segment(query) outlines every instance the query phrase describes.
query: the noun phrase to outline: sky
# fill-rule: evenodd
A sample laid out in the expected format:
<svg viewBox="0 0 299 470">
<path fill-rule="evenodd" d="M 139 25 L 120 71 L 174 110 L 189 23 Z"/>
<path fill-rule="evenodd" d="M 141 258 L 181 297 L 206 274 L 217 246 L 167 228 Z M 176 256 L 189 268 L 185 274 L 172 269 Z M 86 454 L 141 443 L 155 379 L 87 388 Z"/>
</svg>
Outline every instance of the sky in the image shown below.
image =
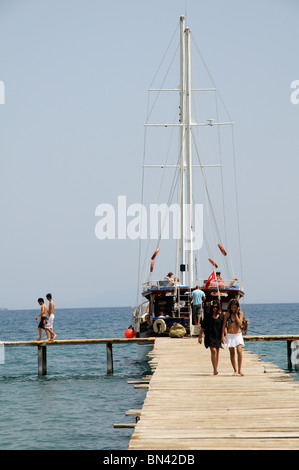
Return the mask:
<svg viewBox="0 0 299 470">
<path fill-rule="evenodd" d="M 299 106 L 293 98 L 291 83 L 299 79 L 298 56 L 298 2 L 294 0 L 216 0 L 209 2 L 194 0 L 109 1 L 93 0 L 0 0 L 0 80 L 5 87 L 5 102 L 0 101 L 0 218 L 1 222 L 0 239 L 1 280 L 0 307 L 15 309 L 38 308 L 37 299 L 51 292 L 57 307 L 97 307 L 136 305 L 139 242 L 131 239 L 98 240 L 94 232 L 99 218 L 94 214 L 98 205 L 105 203 L 116 207 L 119 196 L 126 196 L 128 205 L 140 202 L 147 92 L 164 52 L 176 29 L 181 14 L 185 16 L 233 120 L 237 167 L 243 278 L 247 303 L 270 303 L 299 302 L 298 275 L 298 242 Z M 167 248 L 156 263 L 158 277 L 175 268 L 166 256 Z M 202 277 L 210 275 L 207 268 Z"/>
</svg>

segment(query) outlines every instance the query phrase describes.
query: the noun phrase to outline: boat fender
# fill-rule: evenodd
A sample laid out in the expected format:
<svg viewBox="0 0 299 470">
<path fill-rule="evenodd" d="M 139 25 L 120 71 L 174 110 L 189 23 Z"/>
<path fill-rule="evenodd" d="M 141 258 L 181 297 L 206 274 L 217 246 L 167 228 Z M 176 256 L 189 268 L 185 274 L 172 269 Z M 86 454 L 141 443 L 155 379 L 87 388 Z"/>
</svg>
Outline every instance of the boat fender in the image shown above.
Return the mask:
<svg viewBox="0 0 299 470">
<path fill-rule="evenodd" d="M 160 248 L 157 248 L 151 258 L 153 260 L 154 260 L 160 250 Z"/>
<path fill-rule="evenodd" d="M 154 260 L 151 260 L 150 271 L 151 272 L 153 272 L 154 266 Z"/>
<path fill-rule="evenodd" d="M 150 272 L 153 272 L 154 266 L 154 260 L 160 250 L 160 248 L 157 248 L 151 258 Z"/>
<path fill-rule="evenodd" d="M 126 338 L 134 338 L 135 334 L 135 332 L 132 326 L 131 326 L 125 330 L 125 334 Z"/>
<path fill-rule="evenodd" d="M 166 324 L 164 320 L 162 319 L 156 319 L 153 325 L 153 329 L 155 333 L 161 333 L 165 332 L 166 328 Z"/>
<path fill-rule="evenodd" d="M 218 266 L 213 260 L 214 259 L 209 258 L 210 263 L 211 263 L 217 270 Z"/>
<path fill-rule="evenodd" d="M 224 256 L 227 256 L 227 253 L 222 245 L 219 243 L 218 246 L 221 252 Z"/>
</svg>

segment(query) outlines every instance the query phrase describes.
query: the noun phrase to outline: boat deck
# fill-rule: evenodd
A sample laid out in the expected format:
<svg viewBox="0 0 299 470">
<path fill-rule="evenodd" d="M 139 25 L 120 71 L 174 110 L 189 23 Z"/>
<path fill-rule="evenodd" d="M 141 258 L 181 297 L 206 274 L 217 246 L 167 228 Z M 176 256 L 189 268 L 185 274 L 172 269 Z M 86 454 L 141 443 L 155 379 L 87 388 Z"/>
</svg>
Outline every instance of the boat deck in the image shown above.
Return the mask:
<svg viewBox="0 0 299 470">
<path fill-rule="evenodd" d="M 227 348 L 220 350 L 219 375 L 213 376 L 210 358 L 210 351 L 198 343 L 197 338 L 157 338 L 152 355 L 151 365 L 154 371 L 140 416 L 129 444 L 129 450 L 146 449 L 150 450 L 167 449 L 185 450 L 218 449 L 299 449 L 299 382 L 295 382 L 290 376 L 272 363 L 261 361 L 258 356 L 244 349 L 243 354 L 243 367 L 244 377 L 234 376 Z"/>
</svg>

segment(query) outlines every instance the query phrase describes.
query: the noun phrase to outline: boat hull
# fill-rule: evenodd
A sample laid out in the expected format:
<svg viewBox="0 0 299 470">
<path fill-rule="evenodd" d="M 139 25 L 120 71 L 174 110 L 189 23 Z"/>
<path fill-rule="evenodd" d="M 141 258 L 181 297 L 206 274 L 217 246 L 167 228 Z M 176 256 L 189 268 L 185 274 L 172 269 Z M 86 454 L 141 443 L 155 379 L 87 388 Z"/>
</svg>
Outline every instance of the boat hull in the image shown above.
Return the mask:
<svg viewBox="0 0 299 470">
<path fill-rule="evenodd" d="M 170 287 L 161 287 L 156 285 L 152 285 L 142 292 L 146 300 L 142 305 L 142 309 L 136 309 L 133 316 L 134 328 L 136 337 L 169 336 L 170 330 L 176 322 L 186 329 L 186 335 L 197 336 L 199 333 L 199 326 L 192 324 L 191 295 L 194 288 L 190 289 L 188 286 Z M 245 295 L 241 285 L 218 288 L 206 288 L 205 285 L 201 289 L 205 295 L 203 315 L 210 313 L 211 302 L 217 299 L 220 303 L 222 312 L 226 314 L 230 300 L 235 299 L 239 300 Z"/>
</svg>

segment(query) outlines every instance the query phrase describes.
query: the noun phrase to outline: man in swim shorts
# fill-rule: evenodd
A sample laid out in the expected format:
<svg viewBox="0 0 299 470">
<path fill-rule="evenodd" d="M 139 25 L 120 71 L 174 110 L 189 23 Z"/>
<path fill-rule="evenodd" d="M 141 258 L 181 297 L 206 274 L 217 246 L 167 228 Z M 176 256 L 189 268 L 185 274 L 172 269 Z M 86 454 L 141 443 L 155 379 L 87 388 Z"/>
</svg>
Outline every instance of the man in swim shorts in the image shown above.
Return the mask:
<svg viewBox="0 0 299 470">
<path fill-rule="evenodd" d="M 38 327 L 39 333 L 39 337 L 37 340 L 37 341 L 41 341 L 42 339 L 42 330 L 44 330 L 46 331 L 47 339 L 49 339 L 49 332 L 46 330 L 45 329 L 46 320 L 48 311 L 48 308 L 44 302 L 44 299 L 42 298 L 38 298 L 38 302 L 41 307 L 41 313 L 36 317 L 36 321 L 39 317 L 40 319 L 40 321 Z"/>
<path fill-rule="evenodd" d="M 196 288 L 191 294 L 191 303 L 190 301 L 192 308 L 192 323 L 196 325 L 199 325 L 200 319 L 202 317 L 202 313 L 203 309 L 202 308 L 202 304 L 205 300 L 205 294 L 200 288 L 200 286 L 196 286 Z"/>
<path fill-rule="evenodd" d="M 46 297 L 49 302 L 48 317 L 45 327 L 46 332 L 50 333 L 51 337 L 50 340 L 48 336 L 48 341 L 52 341 L 56 338 L 57 334 L 55 334 L 53 328 L 54 324 L 55 314 L 54 316 L 55 305 L 52 299 L 52 296 L 49 292 L 46 296 Z"/>
</svg>

